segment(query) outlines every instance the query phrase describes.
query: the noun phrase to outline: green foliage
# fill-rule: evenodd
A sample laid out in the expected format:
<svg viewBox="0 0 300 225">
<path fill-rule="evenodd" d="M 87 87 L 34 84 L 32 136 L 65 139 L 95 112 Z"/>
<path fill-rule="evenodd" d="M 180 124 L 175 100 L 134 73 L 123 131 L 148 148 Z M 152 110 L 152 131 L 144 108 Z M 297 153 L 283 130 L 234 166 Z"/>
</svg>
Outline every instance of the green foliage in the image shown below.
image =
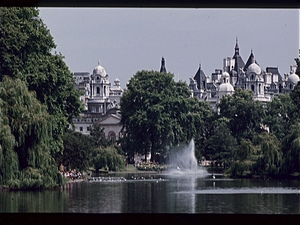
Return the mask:
<svg viewBox="0 0 300 225">
<path fill-rule="evenodd" d="M 298 120 L 296 123 L 292 125 L 290 129 L 290 133 L 287 136 L 283 138 L 282 142 L 283 162 L 282 169 L 283 173 L 288 174 L 290 174 L 296 172 L 300 172 L 300 123 Z"/>
<path fill-rule="evenodd" d="M 46 106 L 48 113 L 53 116 L 51 148 L 52 154 L 63 150 L 62 136 L 65 129 L 68 128 L 68 124 L 73 116 L 77 116 L 82 108 L 82 105 L 79 99 L 80 93 L 74 87 L 73 76 L 64 62 L 62 54 L 51 54 L 56 46 L 53 39 L 48 29 L 39 16 L 39 11 L 35 8 L 25 8 L 0 8 L 0 82 L 5 75 L 14 78 L 18 78 L 25 82 L 30 91 L 35 91 L 37 99 Z"/>
<path fill-rule="evenodd" d="M 254 162 L 250 160 L 247 160 L 243 161 L 233 161 L 229 170 L 229 174 L 234 177 L 248 177 L 252 175 L 252 169 Z"/>
<path fill-rule="evenodd" d="M 87 170 L 90 165 L 91 154 L 95 147 L 93 140 L 90 136 L 84 135 L 79 132 L 76 132 L 71 130 L 67 130 L 64 135 L 63 138 L 64 147 L 64 151 L 62 157 L 56 157 L 61 159 L 59 160 L 58 164 L 62 163 L 63 165 L 68 166 L 69 169 L 76 169 L 80 171 L 84 171 Z"/>
<path fill-rule="evenodd" d="M 289 94 L 279 94 L 278 97 L 276 95 L 272 100 L 272 101 L 267 103 L 266 106 L 266 116 L 263 122 L 263 123 L 269 127 L 270 132 L 274 134 L 280 140 L 288 134 L 289 128 L 290 126 L 293 122 L 294 113 L 296 109 Z"/>
<path fill-rule="evenodd" d="M 210 105 L 210 103 L 205 101 L 201 101 L 201 102 L 196 99 L 195 99 L 193 107 L 194 107 L 193 120 L 192 122 L 194 127 L 194 133 L 195 151 L 195 155 L 198 160 L 201 160 L 202 156 L 208 157 L 207 156 L 207 141 L 211 136 L 214 129 L 212 125 L 213 121 L 215 121 L 217 117 L 217 115 L 214 111 Z"/>
<path fill-rule="evenodd" d="M 228 127 L 229 121 L 227 118 L 219 118 L 219 119 L 213 122 L 212 124 L 213 130 L 211 136 L 207 139 L 205 143 L 206 145 L 206 157 L 211 160 L 216 161 L 216 162 L 219 166 L 223 165 L 224 167 L 225 168 L 229 166 L 231 161 L 233 152 L 236 147 L 237 143 L 236 139 L 231 135 L 231 131 Z"/>
<path fill-rule="evenodd" d="M 37 8 L 0 8 L 0 89 L 0 102 L 1 106 L 0 115 L 0 166 L 1 184 L 13 187 L 45 187 L 58 185 L 62 182 L 53 156 L 63 152 L 63 143 L 62 136 L 72 117 L 78 115 L 82 107 L 79 99 L 80 93 L 74 88 L 73 77 L 65 63 L 61 54 L 51 53 L 56 47 L 53 38 L 40 17 Z M 32 174 L 40 174 L 38 176 Z"/>
<path fill-rule="evenodd" d="M 95 123 L 94 122 L 90 128 L 90 135 L 92 138 L 96 147 L 107 147 L 109 145 L 109 141 L 105 138 L 104 128 L 102 128 L 100 124 Z"/>
<path fill-rule="evenodd" d="M 292 101 L 295 107 L 295 110 L 293 111 L 294 115 L 294 119 L 295 118 L 299 119 L 300 117 L 300 82 L 298 82 L 298 83 L 294 88 L 290 95 Z"/>
<path fill-rule="evenodd" d="M 256 161 L 256 165 L 254 169 L 254 173 L 261 176 L 267 176 L 278 175 L 280 171 L 280 167 L 282 162 L 282 153 L 280 143 L 276 136 L 275 135 L 271 133 L 264 132 L 254 137 L 253 143 L 260 148 L 260 154 L 257 160 Z"/>
<path fill-rule="evenodd" d="M 182 142 L 188 143 L 196 132 L 195 122 L 199 120 L 200 115 L 199 111 L 200 105 L 197 99 L 190 98 L 191 94 L 185 82 L 175 82 L 171 73 L 160 73 L 156 71 L 140 71 L 133 76 L 127 86 L 127 90 L 121 98 L 121 113 L 122 117 L 121 122 L 123 126 L 124 137 L 121 143 L 125 145 L 127 151 L 131 153 L 136 152 L 146 155 L 151 151 L 151 160 L 153 161 L 155 153 L 161 153 L 166 154 L 172 147 L 177 145 Z"/>
<path fill-rule="evenodd" d="M 241 138 L 240 143 L 234 151 L 234 159 L 237 160 L 242 160 L 240 161 L 246 160 L 251 157 L 252 153 L 253 155 L 255 151 L 255 148 L 251 141 L 248 139 L 242 139 Z"/>
<path fill-rule="evenodd" d="M 118 153 L 117 149 L 113 146 L 109 146 L 104 148 L 102 147 L 100 147 L 95 150 L 93 154 L 93 160 L 95 169 L 98 170 L 104 168 L 105 170 L 114 171 L 119 171 L 124 168 L 125 164 L 125 161 L 122 155 L 118 154 Z"/>
<path fill-rule="evenodd" d="M 241 138 L 247 138 L 251 140 L 255 134 L 262 132 L 261 124 L 265 116 L 265 112 L 262 103 L 258 101 L 253 101 L 253 92 L 249 90 L 245 90 L 238 88 L 233 95 L 227 95 L 223 96 L 221 100 L 219 105 L 220 111 L 220 116 L 228 118 L 230 120 L 229 125 L 231 131 L 233 135 L 239 142 Z"/>
<path fill-rule="evenodd" d="M 60 184 L 61 182 L 56 164 L 50 154 L 49 143 L 51 139 L 52 118 L 47 112 L 46 107 L 41 104 L 35 97 L 34 93 L 28 91 L 27 86 L 19 79 L 14 80 L 5 76 L 0 84 L 0 160 L 0 171 L 1 181 L 3 185 L 7 185 L 13 187 L 26 187 L 31 184 L 35 187 L 46 187 Z M 30 182 L 25 183 L 24 179 L 28 179 L 28 168 L 32 168 L 39 176 L 30 177 Z M 39 180 L 43 178 L 45 182 L 41 185 Z M 12 186 L 14 184 L 17 186 Z"/>
</svg>

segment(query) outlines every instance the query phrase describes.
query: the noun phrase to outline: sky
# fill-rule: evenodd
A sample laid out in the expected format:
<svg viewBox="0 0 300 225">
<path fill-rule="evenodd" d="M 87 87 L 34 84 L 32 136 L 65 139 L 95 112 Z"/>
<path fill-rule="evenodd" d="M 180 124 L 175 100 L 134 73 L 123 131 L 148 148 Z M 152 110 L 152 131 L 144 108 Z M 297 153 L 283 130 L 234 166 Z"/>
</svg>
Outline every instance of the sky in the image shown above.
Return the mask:
<svg viewBox="0 0 300 225">
<path fill-rule="evenodd" d="M 189 84 L 189 78 L 194 76 L 200 65 L 205 74 L 209 76 L 217 69 L 223 69 L 223 59 L 227 57 L 233 57 L 237 37 L 241 57 L 246 62 L 252 50 L 256 60 L 264 71 L 267 67 L 278 67 L 281 74 L 290 73 L 290 66 L 295 64 L 294 58 L 299 57 L 299 9 L 225 9 L 137 8 L 39 8 L 41 17 L 52 35 L 57 46 L 55 50 L 65 56 L 65 61 L 71 72 L 92 72 L 97 65 L 99 60 L 106 71 L 112 84 L 116 78 L 120 79 L 123 89 L 133 75 L 142 70 L 159 70 L 161 65 L 161 58 L 165 58 L 167 72 L 173 73 L 175 81 L 182 80 Z"/>
</svg>

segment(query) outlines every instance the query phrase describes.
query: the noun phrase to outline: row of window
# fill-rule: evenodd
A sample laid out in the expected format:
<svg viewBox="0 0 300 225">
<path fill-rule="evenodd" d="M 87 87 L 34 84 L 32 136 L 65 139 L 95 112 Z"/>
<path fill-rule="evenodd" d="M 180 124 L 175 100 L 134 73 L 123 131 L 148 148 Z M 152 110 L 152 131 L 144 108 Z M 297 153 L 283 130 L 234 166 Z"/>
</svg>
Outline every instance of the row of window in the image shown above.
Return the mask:
<svg viewBox="0 0 300 225">
<path fill-rule="evenodd" d="M 79 122 L 93 122 L 98 121 L 98 118 L 93 118 L 95 119 L 73 119 L 73 121 L 74 123 Z"/>
<path fill-rule="evenodd" d="M 83 131 L 83 127 L 79 127 L 79 130 L 82 132 Z M 87 127 L 87 131 L 90 131 L 90 127 Z"/>
</svg>

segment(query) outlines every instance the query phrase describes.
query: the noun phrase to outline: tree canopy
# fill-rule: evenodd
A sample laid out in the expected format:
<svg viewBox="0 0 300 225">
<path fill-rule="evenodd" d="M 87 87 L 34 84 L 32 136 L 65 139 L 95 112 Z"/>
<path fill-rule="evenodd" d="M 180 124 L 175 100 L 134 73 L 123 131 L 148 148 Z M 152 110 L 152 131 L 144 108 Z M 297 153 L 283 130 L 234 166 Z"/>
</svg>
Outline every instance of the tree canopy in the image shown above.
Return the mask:
<svg viewBox="0 0 300 225">
<path fill-rule="evenodd" d="M 60 163 L 61 163 L 69 168 L 67 169 L 74 169 L 74 168 L 81 171 L 86 170 L 88 169 L 91 164 L 91 155 L 95 147 L 93 138 L 87 135 L 82 134 L 69 129 L 65 133 L 63 137 L 64 149 L 63 155 L 61 157 Z"/>
<path fill-rule="evenodd" d="M 52 127 L 53 137 L 52 148 L 53 152 L 62 151 L 63 147 L 61 138 L 64 129 L 66 129 L 73 116 L 77 116 L 82 108 L 82 105 L 79 99 L 80 92 L 74 88 L 73 76 L 65 63 L 61 54 L 51 54 L 56 46 L 49 30 L 40 18 L 38 9 L 34 8 L 25 8 L 0 8 L 0 82 L 5 75 L 14 78 L 18 78 L 24 81 L 30 91 L 34 91 L 38 100 L 45 105 L 49 114 L 55 116 L 53 122 L 57 123 Z"/>
<path fill-rule="evenodd" d="M 274 97 L 270 103 L 269 101 L 266 105 L 266 116 L 263 121 L 263 123 L 269 127 L 269 131 L 275 135 L 280 140 L 288 134 L 289 128 L 294 121 L 293 119 L 296 108 L 292 101 L 291 96 L 288 94 L 278 94 L 280 95 Z"/>
<path fill-rule="evenodd" d="M 68 127 L 72 117 L 79 114 L 82 105 L 79 99 L 80 92 L 75 89 L 72 74 L 63 60 L 63 56 L 52 52 L 56 46 L 52 36 L 40 17 L 37 8 L 0 8 L 0 102 L 1 106 L 0 119 L 0 132 L 2 137 L 0 141 L 1 149 L 0 157 L 1 161 L 1 182 L 5 185 L 19 187 L 26 187 L 33 186 L 37 187 L 57 185 L 61 183 L 60 176 L 53 156 L 63 151 L 63 142 L 62 137 L 64 132 Z"/>
<path fill-rule="evenodd" d="M 191 98 L 191 94 L 186 83 L 181 81 L 177 82 L 173 80 L 174 75 L 170 73 L 161 73 L 157 71 L 139 71 L 132 77 L 127 86 L 127 90 L 121 98 L 121 123 L 123 126 L 124 137 L 123 144 L 125 142 L 128 150 L 146 155 L 151 152 L 151 160 L 153 160 L 155 153 L 166 153 L 168 150 L 182 142 L 188 143 L 196 132 L 195 123 L 202 115 L 199 114 L 200 103 L 197 99 Z"/>
<path fill-rule="evenodd" d="M 57 166 L 54 159 L 51 155 L 50 142 L 52 138 L 52 118 L 47 112 L 46 107 L 39 102 L 35 97 L 35 93 L 29 92 L 25 83 L 19 79 L 12 79 L 5 76 L 0 84 L 0 177 L 2 185 L 7 185 L 11 187 L 44 187 L 56 185 L 61 183 L 60 174 L 58 173 Z"/>
<path fill-rule="evenodd" d="M 253 100 L 253 92 L 249 90 L 244 90 L 238 87 L 233 95 L 229 95 L 223 96 L 219 104 L 220 112 L 220 117 L 225 117 L 229 119 L 229 126 L 233 136 L 239 141 L 242 138 L 248 138 L 251 140 L 254 135 L 262 131 L 262 122 L 265 116 L 265 113 L 262 102 Z"/>
</svg>

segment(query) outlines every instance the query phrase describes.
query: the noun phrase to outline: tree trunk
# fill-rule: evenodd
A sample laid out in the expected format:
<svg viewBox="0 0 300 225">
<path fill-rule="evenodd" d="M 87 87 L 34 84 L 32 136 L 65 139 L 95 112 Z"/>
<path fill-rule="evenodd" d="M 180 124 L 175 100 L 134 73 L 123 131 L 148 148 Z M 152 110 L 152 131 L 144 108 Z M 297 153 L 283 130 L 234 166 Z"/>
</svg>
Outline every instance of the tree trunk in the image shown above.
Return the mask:
<svg viewBox="0 0 300 225">
<path fill-rule="evenodd" d="M 155 146 L 154 141 L 152 141 L 151 144 L 151 162 L 154 162 L 155 160 L 155 153 L 154 148 L 155 150 L 154 144 Z"/>
<path fill-rule="evenodd" d="M 148 151 L 147 153 L 147 147 L 145 150 L 145 164 L 147 161 L 147 155 Z"/>
</svg>

